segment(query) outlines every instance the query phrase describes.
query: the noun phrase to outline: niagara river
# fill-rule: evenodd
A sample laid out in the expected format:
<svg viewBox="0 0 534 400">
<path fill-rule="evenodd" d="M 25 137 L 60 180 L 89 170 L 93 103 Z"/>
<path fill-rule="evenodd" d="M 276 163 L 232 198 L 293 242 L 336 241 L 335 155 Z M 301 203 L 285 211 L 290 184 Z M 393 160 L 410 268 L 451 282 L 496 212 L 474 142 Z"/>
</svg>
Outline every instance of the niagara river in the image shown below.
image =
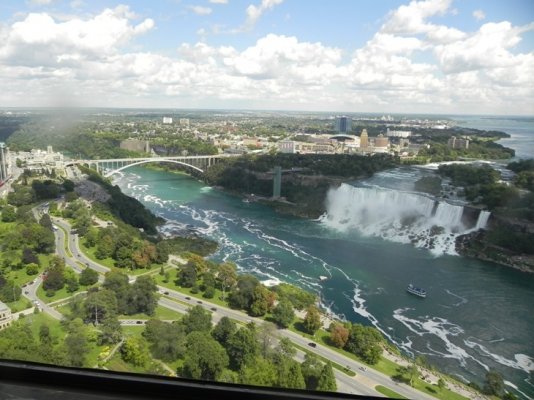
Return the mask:
<svg viewBox="0 0 534 400">
<path fill-rule="evenodd" d="M 218 242 L 219 250 L 212 257 L 215 261 L 235 261 L 240 271 L 254 273 L 260 280 L 275 279 L 296 284 L 317 294 L 324 308 L 341 318 L 375 326 L 405 353 L 412 356 L 422 355 L 441 370 L 466 382 L 482 383 L 485 374 L 491 367 L 501 372 L 508 387 L 521 397 L 534 397 L 534 340 L 534 318 L 530 309 L 534 301 L 534 276 L 510 268 L 458 256 L 454 250 L 454 238 L 459 234 L 483 227 L 489 215 L 482 213 L 469 222 L 464 219 L 462 202 L 439 202 L 413 190 L 413 182 L 420 176 L 431 173 L 430 167 L 403 167 L 379 173 L 364 181 L 348 182 L 328 192 L 327 213 L 316 221 L 300 219 L 278 214 L 265 205 L 244 202 L 240 199 L 209 187 L 189 176 L 132 166 L 114 180 L 125 193 L 138 199 L 156 214 L 167 220 L 161 232 L 169 234 L 193 230 Z M 532 140 L 524 130 L 508 139 L 519 141 L 524 153 L 532 149 Z M 425 288 L 429 295 L 424 300 L 407 294 L 405 290 L 409 282 Z M 475 127 L 477 121 L 468 120 L 463 124 Z M 527 125 L 533 135 L 531 120 Z M 495 128 L 493 120 L 488 123 Z"/>
</svg>

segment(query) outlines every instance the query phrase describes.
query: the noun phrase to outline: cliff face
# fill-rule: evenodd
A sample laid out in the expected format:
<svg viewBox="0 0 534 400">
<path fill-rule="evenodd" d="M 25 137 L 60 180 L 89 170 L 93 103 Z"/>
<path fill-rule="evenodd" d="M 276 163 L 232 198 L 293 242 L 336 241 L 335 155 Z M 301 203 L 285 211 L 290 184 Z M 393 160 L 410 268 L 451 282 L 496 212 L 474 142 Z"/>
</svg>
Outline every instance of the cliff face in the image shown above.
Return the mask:
<svg viewBox="0 0 534 400">
<path fill-rule="evenodd" d="M 533 224 L 500 217 L 493 217 L 490 221 L 486 230 L 480 230 L 457 237 L 456 242 L 456 251 L 461 255 L 465 256 L 493 262 L 520 270 L 525 272 L 534 273 L 534 255 L 531 248 L 534 243 L 534 233 Z"/>
</svg>

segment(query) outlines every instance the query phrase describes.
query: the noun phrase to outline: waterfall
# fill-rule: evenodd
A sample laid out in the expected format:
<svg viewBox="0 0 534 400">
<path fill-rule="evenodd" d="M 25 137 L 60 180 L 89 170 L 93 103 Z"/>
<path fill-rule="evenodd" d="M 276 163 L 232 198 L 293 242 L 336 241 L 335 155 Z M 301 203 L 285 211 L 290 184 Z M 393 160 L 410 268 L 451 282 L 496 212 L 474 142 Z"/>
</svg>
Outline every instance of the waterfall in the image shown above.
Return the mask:
<svg viewBox="0 0 534 400">
<path fill-rule="evenodd" d="M 483 210 L 481 210 L 476 223 L 475 230 L 482 229 L 484 229 L 486 226 L 488 221 L 491 214 L 491 212 Z"/>
<path fill-rule="evenodd" d="M 349 233 L 355 231 L 368 236 L 378 236 L 388 240 L 404 243 L 410 243 L 418 247 L 426 248 L 436 255 L 447 254 L 455 254 L 455 237 L 467 230 L 462 222 L 463 206 L 452 205 L 446 202 L 439 202 L 429 197 L 414 193 L 405 192 L 377 187 L 357 187 L 343 183 L 340 187 L 330 190 L 327 196 L 327 212 L 321 219 L 322 223 L 331 228 L 343 232 Z"/>
</svg>

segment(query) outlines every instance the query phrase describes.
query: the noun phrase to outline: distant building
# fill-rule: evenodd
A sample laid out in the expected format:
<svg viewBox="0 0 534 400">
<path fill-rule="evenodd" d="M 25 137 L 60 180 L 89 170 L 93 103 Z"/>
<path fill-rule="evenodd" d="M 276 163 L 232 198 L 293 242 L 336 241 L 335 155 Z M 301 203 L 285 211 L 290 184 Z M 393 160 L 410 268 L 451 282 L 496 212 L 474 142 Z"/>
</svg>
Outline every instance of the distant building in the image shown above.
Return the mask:
<svg viewBox="0 0 534 400">
<path fill-rule="evenodd" d="M 128 139 L 121 141 L 120 146 L 121 149 L 132 151 L 150 153 L 151 150 L 150 145 L 148 140 L 140 140 L 132 138 L 128 138 Z"/>
<path fill-rule="evenodd" d="M 8 153 L 8 149 L 5 144 L 6 143 L 0 142 L 0 182 L 5 182 L 9 176 L 9 166 Z"/>
<path fill-rule="evenodd" d="M 179 121 L 180 126 L 182 126 L 189 127 L 190 123 L 190 122 L 189 118 L 180 118 Z"/>
<path fill-rule="evenodd" d="M 335 120 L 335 130 L 338 132 L 343 133 L 347 133 L 351 132 L 352 128 L 352 120 L 350 117 L 344 116 L 337 116 Z"/>
<path fill-rule="evenodd" d="M 453 135 L 448 141 L 448 146 L 453 149 L 468 149 L 469 147 L 469 139 L 467 138 L 457 138 Z"/>
<path fill-rule="evenodd" d="M 377 148 L 387 148 L 389 145 L 389 139 L 381 134 L 380 134 L 375 138 L 374 147 Z"/>
<path fill-rule="evenodd" d="M 368 134 L 366 129 L 363 129 L 360 136 L 360 148 L 365 148 L 369 147 L 369 143 Z"/>
<path fill-rule="evenodd" d="M 292 154 L 295 153 L 295 143 L 297 142 L 290 140 L 283 140 L 278 142 L 278 148 L 281 153 L 288 153 Z"/>
<path fill-rule="evenodd" d="M 13 319 L 12 312 L 11 314 L 11 309 L 4 303 L 0 301 L 0 330 L 1 330 L 8 327 L 11 323 Z"/>
<path fill-rule="evenodd" d="M 387 130 L 386 136 L 391 137 L 396 137 L 407 138 L 411 136 L 413 132 L 409 131 L 391 130 L 388 127 Z"/>
<path fill-rule="evenodd" d="M 171 124 L 173 123 L 173 119 L 170 117 L 163 117 L 163 124 Z"/>
<path fill-rule="evenodd" d="M 47 153 L 48 155 L 52 155 L 53 153 L 53 147 L 50 145 L 48 145 L 47 148 Z"/>
</svg>

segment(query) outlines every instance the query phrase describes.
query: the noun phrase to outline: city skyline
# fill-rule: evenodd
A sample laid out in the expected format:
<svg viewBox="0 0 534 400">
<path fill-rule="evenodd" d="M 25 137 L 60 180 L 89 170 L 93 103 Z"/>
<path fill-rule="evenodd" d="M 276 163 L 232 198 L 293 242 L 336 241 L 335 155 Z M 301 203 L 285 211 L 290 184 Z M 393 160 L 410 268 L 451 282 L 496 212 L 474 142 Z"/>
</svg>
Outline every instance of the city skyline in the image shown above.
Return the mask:
<svg viewBox="0 0 534 400">
<path fill-rule="evenodd" d="M 0 8 L 0 83 L 4 89 L 0 95 L 0 107 L 41 107 L 72 106 L 137 108 L 236 109 L 433 114 L 473 114 L 534 115 L 534 5 L 527 1 L 499 2 L 434 0 L 420 1 L 391 1 L 367 4 L 344 1 L 303 5 L 299 2 L 287 0 L 214 0 L 149 2 L 137 1 L 116 2 L 96 1 L 29 0 L 24 3 L 6 0 Z"/>
</svg>

